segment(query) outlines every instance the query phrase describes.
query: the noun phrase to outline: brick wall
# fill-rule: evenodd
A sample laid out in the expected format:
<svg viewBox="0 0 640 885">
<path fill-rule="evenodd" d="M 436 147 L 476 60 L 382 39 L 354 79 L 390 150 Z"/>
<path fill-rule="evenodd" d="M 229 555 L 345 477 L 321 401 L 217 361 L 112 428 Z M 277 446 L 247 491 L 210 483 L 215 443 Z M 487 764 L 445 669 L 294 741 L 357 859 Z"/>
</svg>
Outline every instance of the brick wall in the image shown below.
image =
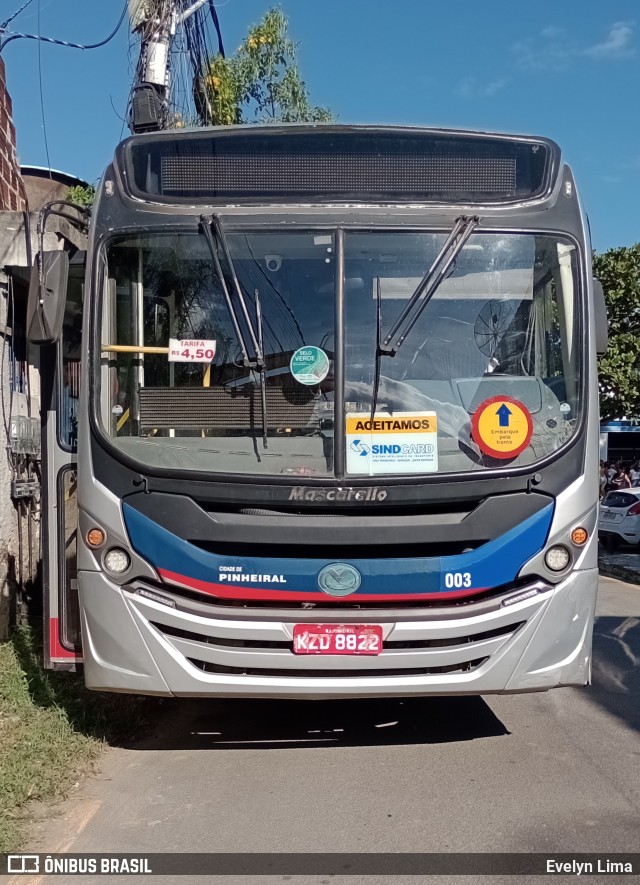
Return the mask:
<svg viewBox="0 0 640 885">
<path fill-rule="evenodd" d="M 5 66 L 4 62 L 0 57 L 0 210 L 24 211 L 24 204 L 19 179 L 20 173 L 16 153 L 16 144 L 15 129 L 12 118 L 12 102 L 6 86 Z"/>
</svg>

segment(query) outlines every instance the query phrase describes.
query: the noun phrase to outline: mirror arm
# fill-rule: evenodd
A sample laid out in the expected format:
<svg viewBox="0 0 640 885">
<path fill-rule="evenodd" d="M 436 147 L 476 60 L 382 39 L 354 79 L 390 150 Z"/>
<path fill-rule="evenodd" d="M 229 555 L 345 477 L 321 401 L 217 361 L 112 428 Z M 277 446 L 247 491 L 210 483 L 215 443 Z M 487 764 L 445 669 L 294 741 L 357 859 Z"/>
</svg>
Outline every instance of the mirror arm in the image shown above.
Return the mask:
<svg viewBox="0 0 640 885">
<path fill-rule="evenodd" d="M 603 288 L 601 282 L 597 278 L 593 278 L 593 306 L 595 325 L 596 350 L 597 356 L 601 356 L 605 355 L 608 349 L 608 321 L 606 303 Z"/>
</svg>

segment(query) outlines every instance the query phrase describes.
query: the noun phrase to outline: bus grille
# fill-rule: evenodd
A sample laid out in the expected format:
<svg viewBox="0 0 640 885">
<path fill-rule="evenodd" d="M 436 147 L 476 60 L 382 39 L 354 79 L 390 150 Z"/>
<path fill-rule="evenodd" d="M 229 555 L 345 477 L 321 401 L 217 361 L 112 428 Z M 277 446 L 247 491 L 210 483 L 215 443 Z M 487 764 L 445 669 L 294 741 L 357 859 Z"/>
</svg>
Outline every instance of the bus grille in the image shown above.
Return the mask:
<svg viewBox="0 0 640 885">
<path fill-rule="evenodd" d="M 263 609 L 278 610 L 314 610 L 319 613 L 328 610 L 335 611 L 337 605 L 340 610 L 352 612 L 364 610 L 384 612 L 389 609 L 443 609 L 460 610 L 484 601 L 495 599 L 517 590 L 519 586 L 528 586 L 530 582 L 524 579 L 502 586 L 488 589 L 484 592 L 473 594 L 467 597 L 448 597 L 445 592 L 433 599 L 399 599 L 387 598 L 379 602 L 371 600 L 358 601 L 356 597 L 346 597 L 339 602 L 319 592 L 317 600 L 309 601 L 258 599 L 228 599 L 169 583 L 158 583 L 155 587 L 164 593 L 168 593 L 177 600 L 197 603 L 214 612 L 217 608 L 259 611 Z"/>
<path fill-rule="evenodd" d="M 521 619 L 473 634 L 412 639 L 397 641 L 385 639 L 381 653 L 373 657 L 357 655 L 348 659 L 333 655 L 324 657 L 293 654 L 292 640 L 286 635 L 292 624 L 281 623 L 273 626 L 268 639 L 242 639 L 242 628 L 238 629 L 239 638 L 215 635 L 229 631 L 218 622 L 212 623 L 208 635 L 173 625 L 162 624 L 157 616 L 148 622 L 185 661 L 204 672 L 248 676 L 309 678 L 328 677 L 381 677 L 467 673 L 479 667 L 520 629 L 524 623 Z M 278 633 L 284 638 L 275 640 Z"/>
<path fill-rule="evenodd" d="M 421 649 L 453 647 L 514 634 L 525 622 L 517 622 L 490 630 L 466 636 L 425 640 L 405 640 L 401 641 L 385 640 L 384 645 L 384 650 L 403 649 Z M 155 622 L 150 622 L 152 626 L 165 635 L 204 643 L 233 648 L 262 649 L 284 649 L 292 651 L 292 642 L 288 640 L 278 641 L 231 639 L 211 636 L 190 631 Z"/>
<path fill-rule="evenodd" d="M 263 668 L 249 668 L 225 666 L 188 658 L 189 663 L 206 673 L 230 674 L 242 676 L 256 676 L 290 678 L 358 678 L 412 676 L 420 676 L 442 674 L 459 674 L 472 672 L 486 662 L 488 658 L 484 657 L 459 665 L 432 667 L 377 669 L 366 670 L 336 669 L 319 670 Z"/>
</svg>

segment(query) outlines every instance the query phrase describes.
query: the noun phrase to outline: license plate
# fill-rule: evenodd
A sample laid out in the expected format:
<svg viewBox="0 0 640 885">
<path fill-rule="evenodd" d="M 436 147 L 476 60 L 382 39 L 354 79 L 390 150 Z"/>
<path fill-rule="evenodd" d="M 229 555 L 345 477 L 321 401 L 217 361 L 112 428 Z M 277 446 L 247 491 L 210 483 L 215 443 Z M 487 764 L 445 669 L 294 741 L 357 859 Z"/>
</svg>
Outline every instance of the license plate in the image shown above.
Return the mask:
<svg viewBox="0 0 640 885">
<path fill-rule="evenodd" d="M 609 521 L 621 521 L 623 514 L 616 513 L 612 511 L 605 511 L 602 515 L 602 519 Z"/>
<path fill-rule="evenodd" d="M 378 655 L 382 651 L 383 631 L 382 625 L 296 624 L 293 631 L 293 651 L 297 654 L 333 655 Z"/>
</svg>

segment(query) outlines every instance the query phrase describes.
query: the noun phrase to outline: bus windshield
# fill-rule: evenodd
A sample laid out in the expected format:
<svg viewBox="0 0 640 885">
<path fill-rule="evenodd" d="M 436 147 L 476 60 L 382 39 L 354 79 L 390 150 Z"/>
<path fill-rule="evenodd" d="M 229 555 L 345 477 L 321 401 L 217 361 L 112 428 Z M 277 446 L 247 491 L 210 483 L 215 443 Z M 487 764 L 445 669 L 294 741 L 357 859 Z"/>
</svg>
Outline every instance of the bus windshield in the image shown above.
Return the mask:
<svg viewBox="0 0 640 885">
<path fill-rule="evenodd" d="M 175 471 L 314 477 L 456 473 L 532 463 L 557 451 L 574 433 L 579 418 L 581 362 L 576 246 L 567 238 L 547 235 L 473 232 L 396 353 L 380 353 L 379 343 L 393 326 L 447 239 L 447 231 L 348 230 L 341 241 L 334 230 L 319 230 L 226 232 L 231 265 L 215 261 L 202 231 L 132 234 L 113 238 L 106 247 L 106 269 L 101 311 L 100 418 L 103 431 L 117 448 L 143 465 Z M 253 335 L 262 342 L 265 366 L 261 375 L 242 355 Z M 246 313 L 226 276 L 236 273 Z M 336 354 L 336 325 L 343 329 L 344 354 Z M 342 262 L 336 261 L 339 242 L 344 243 Z"/>
</svg>

